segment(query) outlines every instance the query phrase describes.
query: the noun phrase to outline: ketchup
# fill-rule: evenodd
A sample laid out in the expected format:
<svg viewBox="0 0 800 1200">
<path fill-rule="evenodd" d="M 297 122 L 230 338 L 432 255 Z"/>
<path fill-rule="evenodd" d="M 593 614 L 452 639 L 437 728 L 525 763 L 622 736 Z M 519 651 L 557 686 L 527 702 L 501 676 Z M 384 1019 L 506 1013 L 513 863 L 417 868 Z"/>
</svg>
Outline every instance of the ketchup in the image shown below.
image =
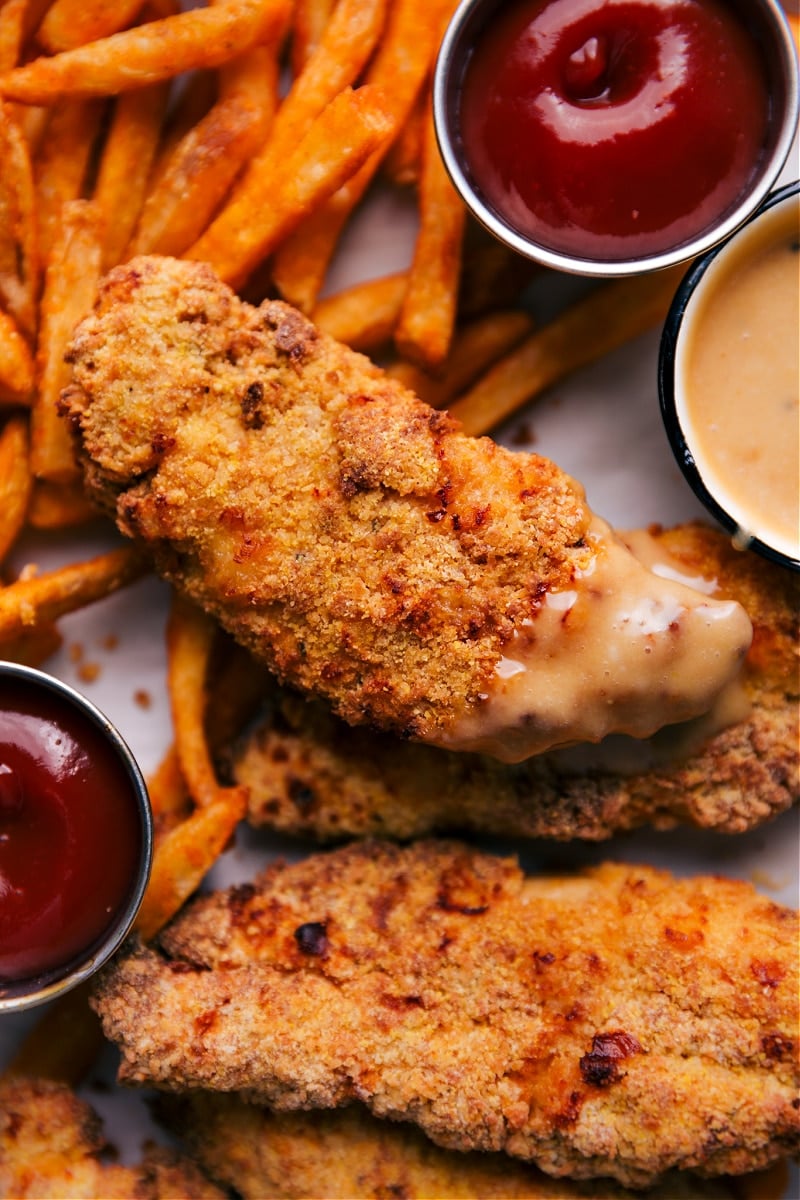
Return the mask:
<svg viewBox="0 0 800 1200">
<path fill-rule="evenodd" d="M 490 205 L 517 231 L 554 251 L 578 257 L 616 261 L 661 253 L 691 241 L 733 208 L 755 172 L 766 146 L 769 104 L 766 70 L 755 40 L 720 0 L 523 0 L 500 8 L 476 45 L 465 72 L 461 96 L 460 133 L 468 171 Z"/>
<path fill-rule="evenodd" d="M 135 889 L 143 844 L 142 824 L 133 787 L 120 761 L 98 727 L 60 697 L 18 680 L 0 680 L 0 985 L 37 977 L 95 950 Z"/>
</svg>

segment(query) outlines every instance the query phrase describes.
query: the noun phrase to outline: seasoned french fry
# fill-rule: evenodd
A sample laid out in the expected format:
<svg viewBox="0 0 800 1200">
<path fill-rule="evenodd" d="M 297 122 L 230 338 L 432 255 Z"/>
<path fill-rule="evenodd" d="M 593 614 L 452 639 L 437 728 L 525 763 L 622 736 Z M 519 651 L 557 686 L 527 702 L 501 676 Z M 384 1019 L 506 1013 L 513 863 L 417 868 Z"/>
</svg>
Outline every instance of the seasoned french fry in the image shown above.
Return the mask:
<svg viewBox="0 0 800 1200">
<path fill-rule="evenodd" d="M 210 262 L 221 278 L 235 287 L 239 286 L 282 239 L 327 197 L 337 190 L 390 135 L 392 123 L 384 111 L 381 91 L 365 85 L 357 90 L 346 89 L 325 108 L 285 162 L 280 178 L 275 179 L 269 205 L 253 211 L 248 225 L 237 229 L 232 237 L 220 237 L 217 222 L 187 252 L 185 257 Z"/>
<path fill-rule="evenodd" d="M 492 236 L 473 219 L 468 218 L 465 231 L 458 305 L 459 319 L 463 321 L 499 309 L 512 307 L 518 303 L 520 294 L 541 269 L 536 263 L 515 252 Z"/>
<path fill-rule="evenodd" d="M 32 477 L 29 458 L 28 418 L 18 414 L 9 417 L 0 431 L 0 527 L 0 564 L 4 560 L 23 528 L 32 488 Z"/>
<path fill-rule="evenodd" d="M 85 495 L 79 482 L 61 484 L 35 478 L 27 513 L 27 521 L 32 528 L 40 530 L 59 530 L 87 523 L 100 517 L 98 511 Z"/>
<path fill-rule="evenodd" d="M 120 95 L 116 100 L 111 124 L 101 158 L 93 199 L 103 219 L 102 267 L 104 271 L 119 263 L 136 226 L 145 198 L 151 169 L 159 141 L 162 117 L 167 97 L 168 84 L 157 84 Z"/>
<path fill-rule="evenodd" d="M 109 36 L 129 26 L 136 18 L 144 5 L 144 0 L 54 0 L 37 30 L 37 39 L 44 48 L 52 53 L 66 51 Z"/>
<path fill-rule="evenodd" d="M 60 394 L 70 381 L 70 370 L 64 359 L 65 350 L 77 322 L 87 314 L 93 304 L 101 272 L 102 235 L 103 221 L 95 205 L 88 201 L 76 200 L 64 205 L 61 232 L 48 261 L 41 309 L 40 332 L 37 354 L 38 387 L 31 414 L 32 445 L 31 458 L 34 475 L 61 484 L 77 479 L 78 472 L 67 427 L 56 407 Z"/>
<path fill-rule="evenodd" d="M 422 164 L 419 192 L 420 222 L 407 290 L 395 333 L 395 344 L 402 355 L 431 373 L 436 373 L 443 365 L 448 353 L 455 323 L 466 208 L 451 181 L 438 149 L 431 108 L 428 102 L 423 121 Z"/>
<path fill-rule="evenodd" d="M 623 279 L 597 288 L 528 338 L 484 375 L 482 379 L 451 406 L 451 415 L 460 420 L 468 433 L 483 435 L 548 386 L 577 369 L 612 351 L 664 319 L 684 270 L 684 266 L 659 272 Z"/>
<path fill-rule="evenodd" d="M 418 97 L 413 107 L 392 144 L 389 148 L 382 166 L 382 174 L 391 183 L 400 187 L 414 186 L 419 183 L 422 157 L 423 126 L 426 109 L 427 94 L 424 90 Z"/>
<path fill-rule="evenodd" d="M 38 668 L 62 646 L 62 637 L 55 623 L 47 622 L 28 631 L 8 642 L 0 642 L 0 659 Z"/>
<path fill-rule="evenodd" d="M 78 101 L 59 106 L 50 113 L 40 153 L 35 165 L 36 203 L 37 207 L 39 251 L 43 264 L 48 259 L 61 231 L 61 221 L 64 205 L 82 196 L 91 154 L 99 130 L 102 108 L 99 103 Z"/>
<path fill-rule="evenodd" d="M 0 6 L 0 72 L 6 72 L 15 67 L 19 61 L 21 51 L 25 35 L 25 23 L 28 6 L 28 0 L 8 0 Z"/>
<path fill-rule="evenodd" d="M 0 590 L 0 642 L 7 642 L 33 628 L 101 599 L 140 578 L 147 570 L 147 561 L 137 548 L 128 546 L 105 553 L 90 560 L 70 564 L 31 578 L 20 578 Z"/>
<path fill-rule="evenodd" d="M 445 17 L 453 8 L 452 0 L 399 0 L 391 8 L 386 30 L 366 75 L 366 82 L 385 90 L 387 110 L 392 120 L 392 138 L 396 136 L 412 109 L 432 63 Z M 276 253 L 273 268 L 273 279 L 283 297 L 307 313 L 313 309 L 342 229 L 372 180 L 391 144 L 388 137 L 356 174 L 289 237 Z"/>
<path fill-rule="evenodd" d="M 219 788 L 209 805 L 197 809 L 186 819 L 164 835 L 155 851 L 150 880 L 134 927 L 146 941 L 154 936 L 197 888 L 204 877 L 225 849 L 246 812 L 247 791 L 244 787 Z"/>
<path fill-rule="evenodd" d="M 49 1007 L 23 1039 L 21 1044 L 5 1072 L 7 1076 L 50 1079 L 76 1086 L 92 1066 L 104 1042 L 100 1022 L 89 1006 L 91 982 L 86 981 L 65 994 Z"/>
<path fill-rule="evenodd" d="M 391 339 L 407 288 L 407 273 L 399 272 L 359 283 L 321 300 L 313 311 L 313 320 L 322 330 L 356 350 L 366 352 L 377 349 Z"/>
<path fill-rule="evenodd" d="M 163 836 L 189 815 L 191 805 L 185 782 L 182 775 L 176 747 L 173 743 L 167 751 L 157 768 L 147 779 L 147 786 L 154 822 L 154 838 L 157 846 Z"/>
<path fill-rule="evenodd" d="M 212 755 L 229 750 L 232 741 L 255 714 L 267 693 L 271 677 L 267 669 L 222 631 L 218 629 L 207 681 L 208 701 L 205 717 L 206 735 Z"/>
<path fill-rule="evenodd" d="M 174 104 L 168 111 L 160 142 L 148 185 L 148 195 L 156 188 L 168 167 L 178 146 L 186 136 L 206 115 L 218 98 L 218 72 L 211 70 L 197 70 L 190 75 L 179 92 Z"/>
<path fill-rule="evenodd" d="M 33 335 L 36 327 L 36 307 L 39 269 L 36 221 L 36 207 L 33 171 L 26 139 L 6 105 L 0 102 L 0 238 L 0 300 L 27 335 Z"/>
<path fill-rule="evenodd" d="M 0 309 L 0 404 L 27 405 L 31 403 L 35 377 L 34 360 L 28 345 L 11 316 Z"/>
<path fill-rule="evenodd" d="M 157 83 L 191 69 L 221 66 L 254 45 L 277 41 L 288 23 L 289 0 L 223 0 L 211 7 L 193 9 L 114 34 L 108 37 L 50 57 L 42 57 L 0 76 L 0 94 L 26 103 L 51 104 L 64 97 L 110 96 L 143 85 Z"/>
<path fill-rule="evenodd" d="M 172 602 L 167 626 L 168 684 L 177 756 L 186 785 L 195 804 L 201 807 L 213 800 L 219 788 L 209 751 L 204 722 L 207 701 L 206 680 L 216 633 L 215 622 L 202 611 L 175 593 Z"/>
<path fill-rule="evenodd" d="M 291 28 L 290 63 L 293 77 L 298 77 L 321 40 L 335 6 L 334 0 L 295 0 Z"/>
<path fill-rule="evenodd" d="M 221 204 L 242 167 L 263 141 L 277 106 L 278 88 L 278 60 L 273 48 L 255 47 L 222 71 L 219 101 L 175 147 L 170 160 L 163 164 L 157 184 L 149 191 L 129 254 L 153 253 L 178 256 L 198 239 Z"/>
<path fill-rule="evenodd" d="M 249 165 L 231 199 L 201 239 L 192 247 L 191 256 L 218 263 L 222 262 L 221 247 L 245 244 L 252 235 L 253 214 L 267 213 L 272 204 L 276 180 L 284 177 L 286 160 L 310 131 L 312 124 L 356 78 L 373 50 L 384 21 L 385 0 L 341 0 L 318 46 L 279 109 L 266 144 Z M 232 261 L 225 277 L 245 279 L 264 253 L 254 255 L 248 269 L 238 269 Z"/>
<path fill-rule="evenodd" d="M 432 407 L 439 408 L 445 407 L 468 387 L 501 356 L 508 353 L 532 331 L 533 321 L 528 312 L 518 309 L 489 313 L 474 320 L 456 333 L 444 371 L 434 378 L 415 365 L 402 360 L 389 366 L 388 373 L 411 390 Z"/>
</svg>

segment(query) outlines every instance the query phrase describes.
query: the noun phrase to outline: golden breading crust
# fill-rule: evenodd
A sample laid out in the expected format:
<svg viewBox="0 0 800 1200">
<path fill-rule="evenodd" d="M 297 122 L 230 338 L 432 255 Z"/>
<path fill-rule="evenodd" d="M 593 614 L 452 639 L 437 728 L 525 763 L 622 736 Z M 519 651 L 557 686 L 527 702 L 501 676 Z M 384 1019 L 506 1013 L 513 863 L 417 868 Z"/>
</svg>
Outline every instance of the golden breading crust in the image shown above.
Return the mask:
<svg viewBox="0 0 800 1200">
<path fill-rule="evenodd" d="M 428 841 L 407 847 L 363 842 L 289 866 L 273 866 L 257 883 L 196 899 L 161 936 L 157 948 L 135 948 L 107 970 L 94 999 L 107 1036 L 121 1047 L 121 1079 L 173 1089 L 193 1087 L 245 1092 L 278 1109 L 334 1107 L 359 1098 L 378 1115 L 416 1121 L 433 1141 L 456 1150 L 503 1150 L 557 1176 L 611 1176 L 627 1186 L 645 1186 L 670 1169 L 691 1169 L 707 1175 L 754 1171 L 799 1148 L 797 915 L 764 899 L 746 884 L 715 878 L 679 880 L 650 868 L 609 865 L 572 877 L 525 879 L 516 864 L 454 843 Z"/>
<path fill-rule="evenodd" d="M 732 547 L 728 536 L 698 523 L 650 533 L 687 575 L 716 581 L 716 596 L 736 599 L 744 606 L 754 626 L 754 639 L 747 656 L 742 680 L 750 708 L 743 718 L 692 743 L 689 754 L 664 751 L 664 735 L 628 754 L 635 764 L 644 756 L 647 765 L 620 770 L 611 765 L 588 767 L 583 756 L 566 753 L 541 755 L 511 767 L 484 756 L 457 754 L 344 725 L 322 703 L 306 701 L 291 691 L 275 687 L 263 715 L 235 751 L 231 768 L 235 780 L 248 786 L 250 823 L 328 841 L 353 836 L 415 837 L 436 831 L 466 829 L 497 834 L 536 837 L 601 839 L 646 824 L 663 830 L 682 823 L 737 833 L 754 827 L 796 803 L 799 783 L 797 646 L 800 581 L 795 574 Z"/>
<path fill-rule="evenodd" d="M 224 1200 L 224 1194 L 193 1163 L 168 1149 L 151 1149 L 139 1167 L 122 1166 L 100 1157 L 108 1148 L 98 1116 L 91 1107 L 63 1084 L 42 1080 L 9 1078 L 0 1080 L 0 1195 L 14 1200 L 63 1198 L 86 1200 L 175 1200 Z"/>
<path fill-rule="evenodd" d="M 113 271 L 101 287 L 94 313 L 78 327 L 70 352 L 75 383 L 61 399 L 78 438 L 85 481 L 92 497 L 115 515 L 122 530 L 151 544 L 159 571 L 207 609 L 283 678 L 328 697 L 343 718 L 434 741 L 466 706 L 477 704 L 510 636 L 547 590 L 561 588 L 596 555 L 584 538 L 590 518 L 580 487 L 543 457 L 511 453 L 487 439 L 468 439 L 448 416 L 429 408 L 364 358 L 318 332 L 300 313 L 277 301 L 256 309 L 240 301 L 204 264 L 140 257 Z"/>
<path fill-rule="evenodd" d="M 312 1196 L 335 1200 L 543 1200 L 734 1200 L 746 1200 L 729 1179 L 704 1180 L 686 1173 L 673 1173 L 649 1190 L 635 1193 L 608 1179 L 582 1181 L 546 1176 L 533 1167 L 496 1154 L 459 1153 L 440 1149 L 409 1125 L 373 1119 L 359 1104 L 333 1112 L 275 1113 L 233 1094 L 194 1092 L 158 1097 L 156 1104 L 157 1115 L 170 1131 L 185 1140 L 204 1168 L 246 1200 L 265 1200 L 276 1195 L 288 1200 L 307 1200 Z M 759 1200 L 777 1200 L 783 1192 L 785 1167 L 747 1179 L 758 1187 Z"/>
</svg>

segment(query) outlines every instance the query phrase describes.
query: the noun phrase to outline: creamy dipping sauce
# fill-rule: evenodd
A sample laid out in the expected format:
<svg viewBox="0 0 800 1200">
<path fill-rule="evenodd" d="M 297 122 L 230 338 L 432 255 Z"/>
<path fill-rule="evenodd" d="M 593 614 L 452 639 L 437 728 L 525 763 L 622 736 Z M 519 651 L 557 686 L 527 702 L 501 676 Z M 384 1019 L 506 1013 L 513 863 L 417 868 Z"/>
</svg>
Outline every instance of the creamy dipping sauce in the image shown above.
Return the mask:
<svg viewBox="0 0 800 1200">
<path fill-rule="evenodd" d="M 557 747 L 578 742 L 595 743 L 615 732 L 645 739 L 663 726 L 686 721 L 709 711 L 737 673 L 752 636 L 750 621 L 738 603 L 713 599 L 675 578 L 658 575 L 640 563 L 602 520 L 594 517 L 589 535 L 598 550 L 591 569 L 574 579 L 572 589 L 546 595 L 537 611 L 523 622 L 496 667 L 494 679 L 481 704 L 465 715 L 440 744 L 450 749 L 485 753 L 506 762 L 515 762 Z"/>
<path fill-rule="evenodd" d="M 800 196 L 795 194 L 778 203 L 741 231 L 707 269 L 687 306 L 676 353 L 675 372 L 675 403 L 682 432 L 705 488 L 738 527 L 737 542 L 745 545 L 753 537 L 792 559 L 800 558 L 800 418 L 797 407 L 800 388 Z"/>
</svg>

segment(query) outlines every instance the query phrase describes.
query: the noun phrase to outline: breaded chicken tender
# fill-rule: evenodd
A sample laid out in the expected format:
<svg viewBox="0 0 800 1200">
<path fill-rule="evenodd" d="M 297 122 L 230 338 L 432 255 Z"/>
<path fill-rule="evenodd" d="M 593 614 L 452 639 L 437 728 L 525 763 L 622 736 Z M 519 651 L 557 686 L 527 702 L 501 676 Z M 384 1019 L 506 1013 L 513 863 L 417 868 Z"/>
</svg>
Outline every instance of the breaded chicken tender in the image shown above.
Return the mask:
<svg viewBox="0 0 800 1200">
<path fill-rule="evenodd" d="M 242 1092 L 276 1109 L 331 1108 L 359 1099 L 377 1115 L 414 1122 L 435 1142 L 450 1149 L 504 1151 L 556 1176 L 610 1176 L 626 1186 L 644 1187 L 674 1168 L 710 1175 L 755 1171 L 800 1148 L 797 915 L 759 896 L 750 885 L 716 878 L 677 879 L 653 869 L 609 864 L 576 876 L 525 878 L 515 863 L 454 843 L 427 841 L 402 848 L 386 843 L 359 843 L 291 865 L 271 867 L 257 883 L 198 898 L 164 931 L 154 947 L 134 947 L 106 972 L 94 999 L 106 1034 L 121 1050 L 120 1080 L 175 1090 L 194 1088 Z"/>
<path fill-rule="evenodd" d="M 277 1113 L 247 1102 L 237 1094 L 195 1092 L 158 1098 L 157 1113 L 170 1131 L 183 1138 L 208 1173 L 232 1188 L 245 1200 L 307 1200 L 311 1197 L 339 1200 L 595 1200 L 746 1200 L 728 1180 L 702 1180 L 693 1175 L 672 1173 L 652 1189 L 635 1193 L 608 1179 L 585 1181 L 551 1178 L 531 1166 L 497 1154 L 459 1153 L 440 1149 L 409 1125 L 375 1120 L 356 1104 L 335 1112 Z M 779 1169 L 747 1180 L 758 1185 L 758 1200 L 779 1200 L 785 1171 Z"/>
<path fill-rule="evenodd" d="M 725 534 L 695 522 L 669 530 L 638 531 L 629 543 L 656 566 L 659 562 L 742 604 L 755 627 L 732 723 L 702 720 L 659 733 L 647 743 L 613 738 L 591 754 L 586 747 L 540 755 L 518 765 L 504 765 L 486 756 L 451 753 L 345 725 L 323 703 L 308 701 L 288 689 L 272 689 L 263 713 L 240 742 L 227 769 L 249 790 L 248 820 L 253 824 L 328 841 L 353 836 L 389 836 L 404 839 L 437 831 L 469 830 L 503 835 L 597 840 L 646 824 L 663 830 L 681 823 L 738 834 L 770 819 L 797 802 L 799 785 L 797 648 L 800 583 L 798 576 L 756 556 L 735 550 Z"/>
<path fill-rule="evenodd" d="M 225 1194 L 205 1176 L 196 1164 L 171 1150 L 156 1147 L 148 1151 L 141 1166 L 122 1166 L 101 1156 L 109 1149 L 98 1116 L 91 1107 L 63 1084 L 42 1080 L 9 1077 L 0 1081 L 0 1196 L 17 1200 L 159 1200 L 224 1200 Z"/>
<path fill-rule="evenodd" d="M 89 495 L 115 514 L 120 529 L 150 545 L 158 570 L 289 684 L 325 699 L 343 719 L 453 749 L 479 750 L 510 761 L 574 740 L 595 741 L 612 730 L 640 736 L 706 710 L 737 671 L 752 634 L 741 606 L 712 599 L 642 568 L 586 505 L 581 488 L 545 458 L 505 450 L 488 439 L 469 439 L 446 414 L 432 410 L 366 359 L 322 334 L 292 307 L 269 300 L 256 309 L 238 299 L 204 264 L 140 257 L 113 271 L 101 286 L 95 310 L 77 329 L 70 351 L 74 382 L 61 399 L 72 426 Z"/>
</svg>

